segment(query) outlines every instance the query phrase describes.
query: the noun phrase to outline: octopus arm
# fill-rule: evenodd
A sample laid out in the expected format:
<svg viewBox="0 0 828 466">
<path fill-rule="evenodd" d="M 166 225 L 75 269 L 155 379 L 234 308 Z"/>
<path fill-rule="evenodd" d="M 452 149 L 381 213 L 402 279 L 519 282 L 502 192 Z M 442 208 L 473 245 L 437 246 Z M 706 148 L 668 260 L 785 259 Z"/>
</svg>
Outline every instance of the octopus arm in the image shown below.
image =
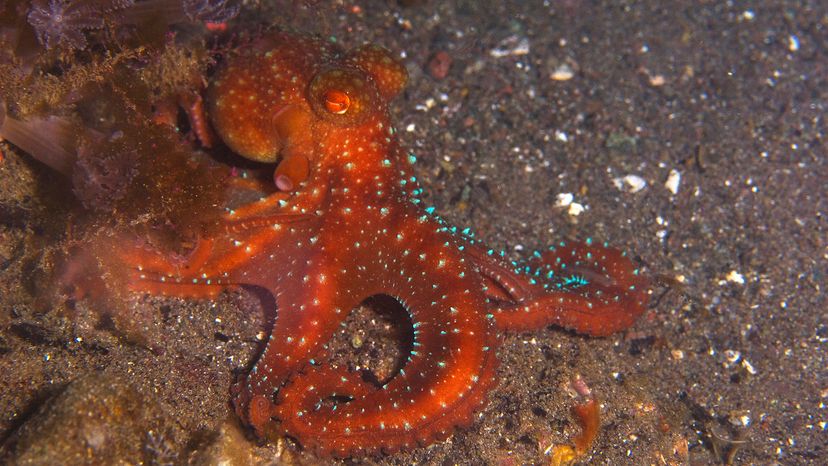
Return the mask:
<svg viewBox="0 0 828 466">
<path fill-rule="evenodd" d="M 361 283 L 374 282 L 361 291 L 366 297 L 378 293 L 388 294 L 398 300 L 409 313 L 414 335 L 412 349 L 400 372 L 379 388 L 368 385 L 358 375 L 341 368 L 309 366 L 280 390 L 275 407 L 283 429 L 302 443 L 322 453 L 339 456 L 360 455 L 382 451 L 389 453 L 402 449 L 409 449 L 448 437 L 456 427 L 470 425 L 474 413 L 486 401 L 486 395 L 493 384 L 497 361 L 495 350 L 497 343 L 491 314 L 487 316 L 485 297 L 480 292 L 480 278 L 461 255 L 454 253 L 456 246 L 444 246 L 445 240 L 409 243 L 410 250 L 400 255 L 379 246 L 374 253 L 377 261 L 369 261 L 368 251 L 360 263 L 380 264 L 379 258 L 383 258 L 382 269 L 372 269 L 373 279 L 366 276 L 359 277 Z M 402 227 L 414 238 L 422 238 L 428 225 Z M 395 273 L 383 272 L 386 266 Z"/>
<path fill-rule="evenodd" d="M 531 260 L 510 269 L 497 259 L 478 252 L 472 254 L 482 275 L 486 278 L 487 296 L 492 304 L 497 325 L 501 330 L 514 332 L 531 330 L 550 325 L 556 325 L 581 333 L 596 336 L 605 336 L 629 327 L 644 310 L 647 299 L 647 282 L 632 262 L 621 252 L 615 249 L 586 243 L 567 242 L 538 254 Z"/>
<path fill-rule="evenodd" d="M 272 280 L 268 279 L 263 281 L 261 277 L 272 277 L 272 273 L 252 259 L 259 256 L 269 259 L 278 255 L 285 255 L 295 242 L 287 241 L 288 238 L 305 235 L 307 226 L 314 217 L 306 214 L 291 214 L 287 213 L 258 217 L 246 220 L 222 223 L 226 234 L 221 238 L 199 238 L 192 249 L 184 256 L 172 256 L 168 253 L 154 250 L 138 242 L 126 243 L 113 240 L 112 244 L 101 246 L 104 250 L 112 252 L 103 261 L 110 263 L 108 269 L 125 271 L 125 288 L 133 292 L 192 298 L 213 298 L 229 286 L 244 285 L 272 285 Z M 272 244 L 282 244 L 277 249 Z M 121 266 L 114 268 L 113 263 Z"/>
</svg>

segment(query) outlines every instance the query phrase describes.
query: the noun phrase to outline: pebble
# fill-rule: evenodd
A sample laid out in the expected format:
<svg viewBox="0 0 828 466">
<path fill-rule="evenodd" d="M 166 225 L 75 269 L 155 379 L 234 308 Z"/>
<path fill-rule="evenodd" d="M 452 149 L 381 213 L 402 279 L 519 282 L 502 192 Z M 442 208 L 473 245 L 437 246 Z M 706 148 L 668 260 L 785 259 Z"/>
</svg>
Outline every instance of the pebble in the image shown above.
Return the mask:
<svg viewBox="0 0 828 466">
<path fill-rule="evenodd" d="M 567 81 L 573 78 L 575 74 L 573 70 L 569 65 L 565 64 L 561 64 L 553 71 L 550 77 L 556 81 Z"/>
<path fill-rule="evenodd" d="M 681 179 L 681 173 L 672 168 L 664 184 L 665 188 L 669 190 L 675 196 L 678 192 Z"/>
<path fill-rule="evenodd" d="M 613 183 L 617 189 L 631 193 L 636 193 L 641 191 L 647 186 L 647 182 L 641 177 L 637 175 L 625 175 L 627 176 L 614 178 Z"/>
<path fill-rule="evenodd" d="M 430 76 L 439 80 L 444 79 L 449 73 L 453 60 L 450 54 L 443 50 L 435 52 L 427 63 L 427 70 Z"/>
<path fill-rule="evenodd" d="M 490 56 L 497 58 L 501 58 L 509 56 L 519 56 L 528 54 L 530 49 L 529 40 L 528 38 L 512 35 L 501 41 L 498 46 L 490 51 Z"/>
</svg>

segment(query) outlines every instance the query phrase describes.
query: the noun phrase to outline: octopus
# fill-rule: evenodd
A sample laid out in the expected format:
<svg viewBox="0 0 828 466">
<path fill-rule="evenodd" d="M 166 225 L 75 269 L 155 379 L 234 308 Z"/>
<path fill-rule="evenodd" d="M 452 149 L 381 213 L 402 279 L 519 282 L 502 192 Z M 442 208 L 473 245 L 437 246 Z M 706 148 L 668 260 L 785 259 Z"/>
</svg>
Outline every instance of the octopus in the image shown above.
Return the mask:
<svg viewBox="0 0 828 466">
<path fill-rule="evenodd" d="M 345 457 L 416 448 L 449 437 L 457 428 L 470 425 L 496 383 L 497 352 L 503 333 L 536 330 L 553 324 L 586 335 L 604 336 L 631 326 L 647 305 L 647 281 L 626 254 L 593 241 L 560 242 L 517 262 L 483 245 L 469 229 L 459 229 L 446 222 L 422 198 L 423 189 L 412 171 L 417 158 L 402 147 L 389 116 L 389 102 L 403 90 L 407 79 L 406 68 L 384 49 L 370 44 L 346 51 L 320 38 L 279 32 L 267 34 L 227 55 L 206 91 L 206 109 L 217 136 L 234 153 L 271 168 L 266 181 L 237 179 L 229 185 L 218 225 L 200 234 L 186 255 L 119 241 L 114 260 L 126 270 L 123 283 L 132 292 L 192 298 L 213 298 L 229 287 L 249 286 L 267 290 L 276 301 L 276 317 L 259 358 L 231 389 L 233 406 L 240 418 L 259 436 L 287 435 L 320 454 Z M 406 311 L 413 340 L 400 368 L 388 379 L 375 384 L 326 360 L 325 347 L 350 312 L 370 297 L 391 297 Z"/>
</svg>

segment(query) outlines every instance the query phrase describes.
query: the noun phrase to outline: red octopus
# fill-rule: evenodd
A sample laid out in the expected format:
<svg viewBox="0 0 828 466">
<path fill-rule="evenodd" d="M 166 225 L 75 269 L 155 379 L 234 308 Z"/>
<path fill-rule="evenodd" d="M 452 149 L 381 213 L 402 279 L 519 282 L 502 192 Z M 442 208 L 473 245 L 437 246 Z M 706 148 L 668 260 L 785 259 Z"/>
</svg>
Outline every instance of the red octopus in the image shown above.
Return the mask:
<svg viewBox="0 0 828 466">
<path fill-rule="evenodd" d="M 536 329 L 553 323 L 588 335 L 606 335 L 631 325 L 646 305 L 646 283 L 630 260 L 618 251 L 590 243 L 560 244 L 517 264 L 483 247 L 467 232 L 449 226 L 418 198 L 422 190 L 410 169 L 416 158 L 400 147 L 386 104 L 405 87 L 406 69 L 385 50 L 371 45 L 344 52 L 330 42 L 306 36 L 275 32 L 244 47 L 226 59 L 208 89 L 208 110 L 215 130 L 228 147 L 246 158 L 275 164 L 274 184 L 268 189 L 236 182 L 220 225 L 198 241 L 187 259 L 170 259 L 175 255 L 120 246 L 117 262 L 130 265 L 126 282 L 131 291 L 190 297 L 210 297 L 233 285 L 255 285 L 274 295 L 279 311 L 265 348 L 247 375 L 232 389 L 236 411 L 258 434 L 285 433 L 320 453 L 347 456 L 409 449 L 448 437 L 457 426 L 469 425 L 495 383 L 496 353 L 501 332 Z M 323 361 L 323 348 L 353 307 L 377 294 L 393 297 L 406 309 L 413 327 L 413 344 L 405 366 L 379 388 L 362 380 L 360 375 Z"/>
</svg>

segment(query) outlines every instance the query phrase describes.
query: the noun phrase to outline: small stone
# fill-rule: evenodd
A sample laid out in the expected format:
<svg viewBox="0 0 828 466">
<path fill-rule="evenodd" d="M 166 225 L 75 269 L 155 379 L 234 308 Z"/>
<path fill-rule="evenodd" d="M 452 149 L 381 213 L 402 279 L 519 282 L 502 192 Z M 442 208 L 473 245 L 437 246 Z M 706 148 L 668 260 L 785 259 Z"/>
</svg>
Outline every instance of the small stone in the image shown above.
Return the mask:
<svg viewBox="0 0 828 466">
<path fill-rule="evenodd" d="M 733 270 L 729 272 L 725 278 L 727 282 L 735 283 L 738 284 L 742 285 L 745 283 L 745 279 L 743 275 L 737 271 Z"/>
<path fill-rule="evenodd" d="M 501 41 L 498 46 L 490 51 L 490 55 L 495 58 L 500 58 L 510 56 L 528 55 L 530 47 L 528 38 L 512 35 Z"/>
<path fill-rule="evenodd" d="M 789 51 L 794 52 L 798 51 L 800 47 L 800 43 L 798 37 L 794 35 L 790 35 L 789 38 L 788 43 L 788 47 Z"/>
<path fill-rule="evenodd" d="M 655 87 L 659 87 L 663 86 L 666 82 L 666 80 L 664 76 L 660 74 L 656 74 L 658 75 L 653 75 L 649 76 L 649 82 L 651 86 Z"/>
<path fill-rule="evenodd" d="M 557 81 L 567 81 L 573 78 L 575 74 L 573 69 L 568 65 L 564 63 L 560 65 L 553 71 L 551 75 L 551 79 Z"/>
<path fill-rule="evenodd" d="M 567 207 L 572 203 L 574 199 L 574 195 L 571 193 L 559 193 L 556 197 L 556 206 L 561 207 Z"/>
<path fill-rule="evenodd" d="M 582 213 L 585 209 L 585 208 L 582 204 L 574 202 L 570 204 L 568 211 L 568 215 L 573 216 L 571 217 L 576 217 Z"/>
<path fill-rule="evenodd" d="M 672 168 L 664 184 L 665 188 L 669 190 L 673 195 L 676 195 L 679 189 L 681 178 L 681 173 Z"/>
<path fill-rule="evenodd" d="M 427 70 L 430 76 L 439 80 L 444 79 L 449 73 L 453 60 L 450 54 L 442 50 L 433 54 L 427 64 Z"/>
<path fill-rule="evenodd" d="M 614 178 L 613 183 L 617 189 L 631 193 L 636 193 L 641 191 L 647 186 L 647 182 L 641 177 L 637 175 L 625 175 L 627 176 Z"/>
<path fill-rule="evenodd" d="M 571 193 L 559 193 L 556 197 L 556 207 L 563 207 L 567 208 L 568 214 L 573 217 L 576 217 L 582 213 L 586 208 L 581 204 L 574 201 L 574 195 Z"/>
<path fill-rule="evenodd" d="M 758 371 L 755 368 L 747 359 L 742 359 L 741 363 L 743 367 L 748 373 L 752 375 L 756 375 Z"/>
</svg>

